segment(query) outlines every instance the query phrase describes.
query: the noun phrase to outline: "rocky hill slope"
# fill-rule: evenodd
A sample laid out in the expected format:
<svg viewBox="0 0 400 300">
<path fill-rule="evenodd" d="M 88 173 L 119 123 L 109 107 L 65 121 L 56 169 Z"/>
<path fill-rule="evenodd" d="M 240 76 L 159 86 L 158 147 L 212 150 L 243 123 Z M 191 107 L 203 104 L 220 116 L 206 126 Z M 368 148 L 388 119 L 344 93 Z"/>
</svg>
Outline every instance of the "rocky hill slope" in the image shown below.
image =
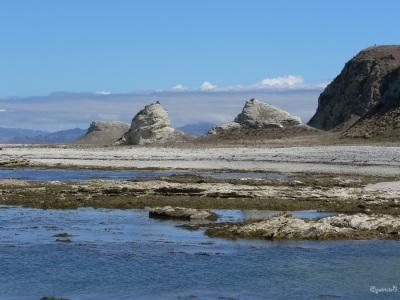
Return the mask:
<svg viewBox="0 0 400 300">
<path fill-rule="evenodd" d="M 225 130 L 236 128 L 280 128 L 287 126 L 301 125 L 302 123 L 300 118 L 295 116 L 290 115 L 289 113 L 278 108 L 274 106 L 257 100 L 253 98 L 247 101 L 242 111 L 234 120 L 234 121 L 212 127 L 209 132 L 209 134 L 215 134 L 221 132 Z"/>
<path fill-rule="evenodd" d="M 121 122 L 117 121 L 95 121 L 91 123 L 87 133 L 75 141 L 74 143 L 79 144 L 109 145 L 117 141 L 123 134 L 129 130 L 130 126 L 128 123 Z"/>
<path fill-rule="evenodd" d="M 243 145 L 251 143 L 261 144 L 266 143 L 270 144 L 275 142 L 279 144 L 284 140 L 294 138 L 300 138 L 306 136 L 321 134 L 321 131 L 306 125 L 302 125 L 301 119 L 272 105 L 253 99 L 249 99 L 246 103 L 241 113 L 231 122 L 212 127 L 207 134 L 197 139 L 195 143 L 230 144 L 234 144 Z"/>
<path fill-rule="evenodd" d="M 381 135 L 392 135 L 400 125 L 400 45 L 378 46 L 368 48 L 362 51 L 346 63 L 342 71 L 319 97 L 317 111 L 307 125 L 324 130 L 344 132 L 343 135 L 349 137 L 369 137 Z"/>
</svg>

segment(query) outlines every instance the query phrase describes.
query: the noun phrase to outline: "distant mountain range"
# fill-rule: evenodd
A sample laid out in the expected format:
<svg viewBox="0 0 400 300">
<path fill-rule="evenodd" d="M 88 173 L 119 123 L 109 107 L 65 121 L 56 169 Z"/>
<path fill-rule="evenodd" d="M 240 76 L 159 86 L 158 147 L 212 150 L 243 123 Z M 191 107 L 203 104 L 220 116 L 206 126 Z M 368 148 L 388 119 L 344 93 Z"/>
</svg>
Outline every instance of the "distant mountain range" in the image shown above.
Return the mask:
<svg viewBox="0 0 400 300">
<path fill-rule="evenodd" d="M 13 128 L 0 128 L 0 143 L 64 143 L 68 143 L 74 141 L 87 132 L 87 130 L 82 129 L 78 128 L 53 132 L 42 131 L 25 129 Z"/>
<path fill-rule="evenodd" d="M 195 124 L 189 124 L 176 128 L 182 131 L 190 134 L 194 136 L 200 136 L 206 134 L 212 127 L 216 125 L 217 124 L 209 123 L 199 123 Z"/>
<path fill-rule="evenodd" d="M 78 128 L 53 132 L 42 131 L 17 128 L 0 128 L 0 144 L 11 143 L 68 143 L 72 142 L 76 140 L 87 133 L 87 129 L 82 129 Z M 209 129 L 216 125 L 211 123 L 201 123 L 197 124 L 190 124 L 177 128 L 180 130 L 195 136 L 200 136 L 207 133 Z"/>
</svg>

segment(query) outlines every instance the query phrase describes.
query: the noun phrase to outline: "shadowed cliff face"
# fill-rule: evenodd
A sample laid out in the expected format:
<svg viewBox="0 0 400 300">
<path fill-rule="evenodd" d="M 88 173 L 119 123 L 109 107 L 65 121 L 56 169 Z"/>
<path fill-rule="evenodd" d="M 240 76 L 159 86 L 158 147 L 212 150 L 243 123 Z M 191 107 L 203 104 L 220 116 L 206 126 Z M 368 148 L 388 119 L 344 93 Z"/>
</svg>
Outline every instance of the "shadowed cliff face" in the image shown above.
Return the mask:
<svg viewBox="0 0 400 300">
<path fill-rule="evenodd" d="M 393 86 L 399 84 L 400 52 L 400 46 L 379 46 L 367 48 L 359 53 L 346 64 L 342 71 L 326 89 L 320 96 L 318 102 L 318 108 L 315 114 L 307 125 L 323 130 L 342 131 L 347 130 L 364 115 L 375 110 L 380 106 L 385 106 L 389 102 L 393 103 L 393 98 L 397 97 Z M 389 98 L 388 91 L 392 91 Z"/>
<path fill-rule="evenodd" d="M 341 134 L 345 137 L 360 138 L 378 138 L 384 140 L 398 140 L 400 137 L 400 67 L 385 76 L 381 90 L 384 91 L 383 95 L 379 103 L 364 115 L 348 129 Z"/>
</svg>

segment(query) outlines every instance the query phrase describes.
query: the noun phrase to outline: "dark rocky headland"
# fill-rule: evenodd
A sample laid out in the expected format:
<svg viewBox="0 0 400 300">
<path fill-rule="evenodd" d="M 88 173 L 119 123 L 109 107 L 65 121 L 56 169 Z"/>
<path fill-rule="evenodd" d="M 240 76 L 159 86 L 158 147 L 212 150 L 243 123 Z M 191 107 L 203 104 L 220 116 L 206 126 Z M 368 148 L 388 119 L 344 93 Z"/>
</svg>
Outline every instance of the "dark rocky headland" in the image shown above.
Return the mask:
<svg viewBox="0 0 400 300">
<path fill-rule="evenodd" d="M 342 137 L 353 138 L 387 138 L 398 140 L 400 124 L 400 44 L 391 46 L 375 46 L 363 50 L 347 62 L 341 73 L 327 87 L 319 97 L 317 112 L 309 122 L 308 125 L 322 130 L 342 132 Z"/>
</svg>

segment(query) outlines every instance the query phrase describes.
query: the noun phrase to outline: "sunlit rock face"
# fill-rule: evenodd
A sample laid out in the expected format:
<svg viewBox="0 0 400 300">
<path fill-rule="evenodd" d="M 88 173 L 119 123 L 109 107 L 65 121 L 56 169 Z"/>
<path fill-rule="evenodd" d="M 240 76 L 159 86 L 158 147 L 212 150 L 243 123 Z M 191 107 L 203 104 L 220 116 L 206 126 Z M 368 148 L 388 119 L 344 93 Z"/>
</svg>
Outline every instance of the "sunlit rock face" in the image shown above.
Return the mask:
<svg viewBox="0 0 400 300">
<path fill-rule="evenodd" d="M 296 116 L 292 116 L 291 114 L 272 105 L 257 100 L 253 98 L 247 101 L 241 113 L 231 122 L 216 126 L 210 129 L 209 133 L 212 134 L 220 132 L 228 129 L 235 128 L 245 127 L 250 128 L 279 128 L 289 126 L 301 125 L 302 123 L 300 118 Z"/>
<path fill-rule="evenodd" d="M 171 123 L 166 109 L 162 107 L 160 103 L 158 102 L 153 104 L 148 105 L 134 116 L 129 131 L 125 133 L 118 143 L 123 144 L 133 145 L 156 144 L 165 143 L 184 142 L 193 138 L 189 135 L 171 127 Z"/>
</svg>

